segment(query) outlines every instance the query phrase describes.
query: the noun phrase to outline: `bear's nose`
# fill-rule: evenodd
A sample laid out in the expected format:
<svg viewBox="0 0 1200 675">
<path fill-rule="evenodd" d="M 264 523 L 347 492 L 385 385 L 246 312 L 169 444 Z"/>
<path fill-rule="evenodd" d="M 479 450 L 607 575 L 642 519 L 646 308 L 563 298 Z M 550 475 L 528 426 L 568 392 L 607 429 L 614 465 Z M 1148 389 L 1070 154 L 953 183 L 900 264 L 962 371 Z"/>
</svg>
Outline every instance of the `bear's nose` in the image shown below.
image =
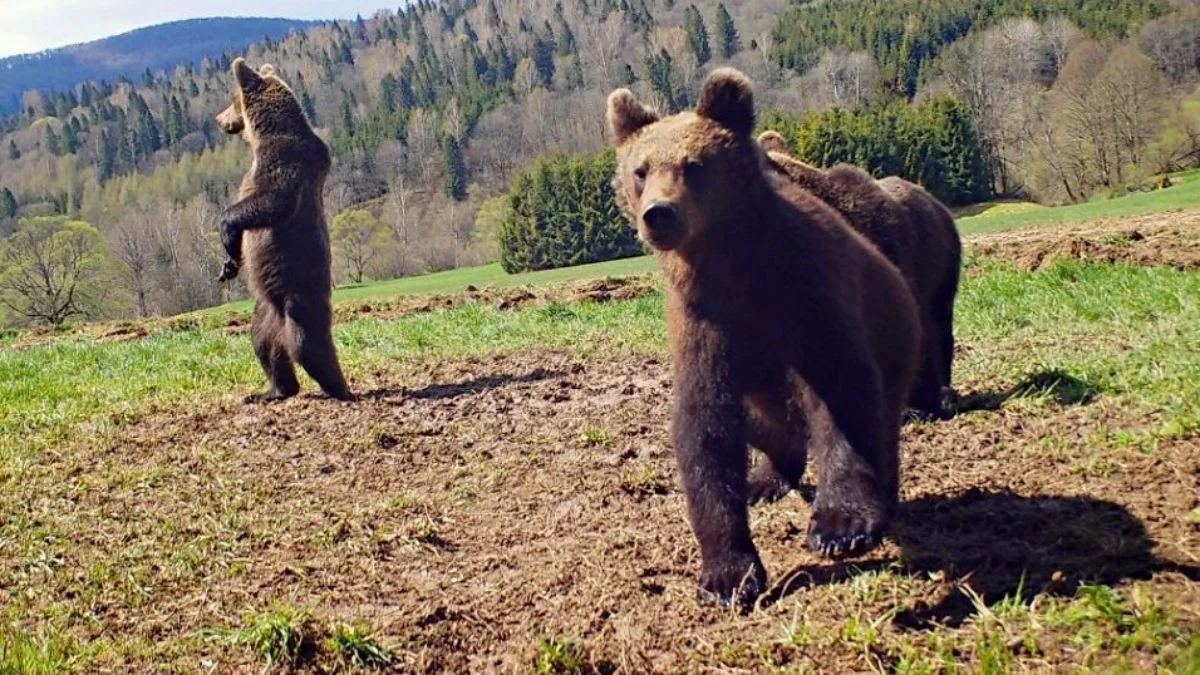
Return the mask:
<svg viewBox="0 0 1200 675">
<path fill-rule="evenodd" d="M 675 205 L 668 202 L 658 201 L 648 205 L 642 213 L 642 217 L 648 228 L 652 230 L 659 231 L 670 229 L 676 225 L 678 216 L 678 211 Z"/>
</svg>

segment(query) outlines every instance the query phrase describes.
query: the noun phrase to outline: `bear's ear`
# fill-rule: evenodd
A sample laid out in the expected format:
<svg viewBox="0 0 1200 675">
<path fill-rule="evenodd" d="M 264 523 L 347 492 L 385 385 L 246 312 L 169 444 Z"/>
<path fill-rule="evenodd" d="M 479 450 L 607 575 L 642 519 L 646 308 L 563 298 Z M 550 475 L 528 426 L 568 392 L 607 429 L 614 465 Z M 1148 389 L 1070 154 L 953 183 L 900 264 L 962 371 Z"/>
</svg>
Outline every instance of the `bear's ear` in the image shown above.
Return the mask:
<svg viewBox="0 0 1200 675">
<path fill-rule="evenodd" d="M 272 64 L 266 63 L 261 65 L 258 72 L 261 77 L 267 77 L 276 75 L 276 69 Z"/>
<path fill-rule="evenodd" d="M 248 66 L 243 58 L 239 57 L 233 61 L 232 68 L 235 79 L 240 89 L 244 92 L 249 92 L 258 89 L 263 83 L 261 76 Z"/>
<path fill-rule="evenodd" d="M 626 88 L 620 88 L 613 91 L 607 99 L 607 120 L 613 139 L 614 145 L 620 146 L 631 136 L 638 131 L 648 125 L 658 121 L 659 117 L 658 113 L 639 102 L 631 91 Z"/>
<path fill-rule="evenodd" d="M 714 121 L 740 136 L 749 136 L 755 124 L 755 112 L 752 88 L 749 79 L 738 70 L 726 67 L 722 67 L 711 72 L 704 82 L 696 110 L 696 114 Z"/>
<path fill-rule="evenodd" d="M 775 152 L 785 154 L 789 152 L 788 144 L 785 139 L 779 132 L 772 130 L 767 130 L 758 136 L 757 142 L 764 151 L 771 152 Z"/>
</svg>

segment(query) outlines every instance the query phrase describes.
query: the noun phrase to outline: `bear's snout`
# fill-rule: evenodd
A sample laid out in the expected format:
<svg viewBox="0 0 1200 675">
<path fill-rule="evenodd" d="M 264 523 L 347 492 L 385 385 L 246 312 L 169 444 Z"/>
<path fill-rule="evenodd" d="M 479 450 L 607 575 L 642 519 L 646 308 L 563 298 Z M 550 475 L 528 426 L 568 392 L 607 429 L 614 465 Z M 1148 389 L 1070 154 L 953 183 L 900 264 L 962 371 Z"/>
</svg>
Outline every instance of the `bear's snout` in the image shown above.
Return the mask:
<svg viewBox="0 0 1200 675">
<path fill-rule="evenodd" d="M 244 129 L 244 120 L 242 114 L 237 109 L 236 105 L 231 105 L 216 116 L 216 122 L 224 132 L 231 135 L 240 134 Z"/>
<path fill-rule="evenodd" d="M 678 209 L 674 204 L 666 201 L 653 201 L 642 211 L 642 219 L 652 244 L 658 245 L 672 240 L 679 233 L 680 225 Z"/>
</svg>

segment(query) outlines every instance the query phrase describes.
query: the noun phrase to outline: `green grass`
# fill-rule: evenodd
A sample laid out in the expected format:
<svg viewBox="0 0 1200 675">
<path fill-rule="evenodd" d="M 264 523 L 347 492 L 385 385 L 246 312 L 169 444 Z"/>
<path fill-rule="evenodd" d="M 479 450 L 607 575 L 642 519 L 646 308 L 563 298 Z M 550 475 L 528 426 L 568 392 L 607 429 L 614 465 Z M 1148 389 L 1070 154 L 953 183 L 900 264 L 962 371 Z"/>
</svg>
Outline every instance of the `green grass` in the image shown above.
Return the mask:
<svg viewBox="0 0 1200 675">
<path fill-rule="evenodd" d="M 358 668 L 372 668 L 386 666 L 392 662 L 393 657 L 389 651 L 378 643 L 365 626 L 338 624 L 333 627 L 331 634 L 324 642 L 324 646 L 333 656 L 334 663 L 337 670 L 352 670 Z"/>
<path fill-rule="evenodd" d="M 1099 197 L 1084 203 L 1052 208 L 1040 207 L 1013 208 L 1001 203 L 990 209 L 974 208 L 983 212 L 978 215 L 967 216 L 957 219 L 960 231 L 964 233 L 984 233 L 1024 227 L 1041 226 L 1141 215 L 1187 209 L 1200 208 L 1200 170 L 1171 175 L 1175 184 L 1169 189 L 1134 194 L 1117 198 Z"/>
<path fill-rule="evenodd" d="M 1013 383 L 1041 370 L 1054 369 L 1093 386 L 1171 409 L 1172 436 L 1200 426 L 1200 299 L 1200 275 L 1168 269 L 1062 262 L 1036 274 L 990 263 L 963 283 L 957 310 L 959 340 L 976 345 L 982 357 L 972 360 L 980 368 L 1007 371 Z M 245 334 L 233 335 L 212 328 L 157 332 L 144 340 L 107 344 L 79 338 L 21 350 L 0 350 L 0 447 L 28 447 L 34 435 L 70 429 L 84 421 L 97 433 L 112 425 L 135 421 L 149 404 L 174 405 L 219 398 L 233 401 L 265 384 Z M 665 352 L 661 294 L 655 293 L 627 302 L 551 304 L 507 312 L 479 304 L 394 319 L 366 318 L 337 324 L 334 333 L 343 363 L 350 375 L 434 359 L 545 348 L 571 349 L 580 352 Z M 1046 386 L 1035 380 L 1025 386 Z"/>
<path fill-rule="evenodd" d="M 957 306 L 957 338 L 979 350 L 965 371 L 1009 372 L 1007 379 L 1028 390 L 1039 390 L 1058 399 L 1089 397 L 1098 391 L 1123 398 L 1140 407 L 1170 411 L 1166 421 L 1152 432 L 1159 437 L 1176 437 L 1200 430 L 1200 404 L 1193 403 L 1200 394 L 1200 316 L 1200 274 L 1126 265 L 1107 265 L 1062 261 L 1037 274 L 998 265 L 986 265 L 985 272 L 964 284 Z"/>
<path fill-rule="evenodd" d="M 86 338 L 63 339 L 47 345 L 21 350 L 0 350 L 0 448 L 28 446 L 28 434 L 53 429 L 64 429 L 86 420 L 97 433 L 112 425 L 135 421 L 148 404 L 185 404 L 223 396 L 232 401 L 263 386 L 264 381 L 245 334 L 232 335 L 214 328 L 157 332 L 144 340 L 102 344 Z M 351 373 L 422 360 L 546 347 L 597 349 L 653 350 L 662 348 L 661 296 L 649 295 L 630 302 L 543 306 L 521 311 L 503 311 L 479 304 L 392 320 L 370 318 L 337 324 L 335 334 L 343 366 Z"/>
<path fill-rule="evenodd" d="M 69 671 L 70 663 L 69 654 L 72 650 L 62 638 L 55 636 L 37 638 L 21 633 L 5 632 L 0 633 L 0 675 L 55 675 Z"/>
<path fill-rule="evenodd" d="M 294 666 L 299 663 L 305 652 L 312 649 L 315 641 L 311 614 L 305 611 L 279 606 L 263 612 L 249 615 L 244 628 L 234 631 L 212 631 L 215 636 L 250 650 L 269 666 L 280 665 Z"/>
</svg>

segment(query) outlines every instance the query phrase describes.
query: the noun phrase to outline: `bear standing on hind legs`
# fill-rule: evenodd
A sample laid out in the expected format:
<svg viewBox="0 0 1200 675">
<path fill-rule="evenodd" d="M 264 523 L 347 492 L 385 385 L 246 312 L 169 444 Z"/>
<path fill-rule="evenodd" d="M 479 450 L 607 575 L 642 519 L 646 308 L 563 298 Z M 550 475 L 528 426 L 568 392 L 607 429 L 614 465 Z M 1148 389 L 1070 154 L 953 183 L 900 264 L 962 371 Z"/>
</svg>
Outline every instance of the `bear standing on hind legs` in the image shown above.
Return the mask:
<svg viewBox="0 0 1200 675">
<path fill-rule="evenodd" d="M 912 286 L 920 311 L 924 337 L 922 362 L 908 404 L 918 416 L 929 419 L 946 418 L 949 414 L 947 400 L 953 398 L 951 367 L 954 352 L 953 311 L 961 265 L 961 239 L 950 213 L 937 200 L 916 185 L 895 177 L 876 180 L 861 168 L 841 162 L 824 171 L 791 157 L 785 139 L 776 131 L 766 131 L 758 136 L 758 143 L 767 154 L 768 167 L 783 174 L 839 211 L 853 227 L 879 248 L 886 257 L 897 266 Z"/>
<path fill-rule="evenodd" d="M 689 520 L 702 554 L 701 597 L 745 606 L 765 590 L 767 577 L 748 527 L 748 497 L 781 481 L 799 482 L 811 446 L 819 478 L 807 540 L 809 547 L 826 556 L 864 552 L 878 543 L 898 501 L 900 421 L 917 364 L 921 336 L 915 301 L 902 275 L 829 205 L 765 167 L 765 158 L 752 135 L 756 115 L 750 83 L 738 70 L 717 68 L 704 82 L 697 109 L 664 118 L 638 101 L 628 89 L 618 89 L 608 97 L 607 118 L 619 161 L 615 183 L 619 205 L 636 224 L 640 238 L 657 251 L 667 284 L 666 314 L 674 377 L 671 437 L 686 496 Z M 748 442 L 765 452 L 767 471 L 748 474 Z"/>
<path fill-rule="evenodd" d="M 250 334 L 256 355 L 271 384 L 266 394 L 247 396 L 247 402 L 288 398 L 300 391 L 294 364 L 299 363 L 328 396 L 344 401 L 352 398 L 339 364 L 332 336 L 332 284 L 329 236 L 323 209 L 322 190 L 332 161 L 328 147 L 313 131 L 295 95 L 269 64 L 255 72 L 239 57 L 231 65 L 237 87 L 232 104 L 215 118 L 225 133 L 241 135 L 253 151 L 253 164 L 241 183 L 237 201 L 221 214 L 222 243 L 229 257 L 219 280 L 233 279 L 244 266 L 250 292 L 256 300 Z"/>
</svg>

